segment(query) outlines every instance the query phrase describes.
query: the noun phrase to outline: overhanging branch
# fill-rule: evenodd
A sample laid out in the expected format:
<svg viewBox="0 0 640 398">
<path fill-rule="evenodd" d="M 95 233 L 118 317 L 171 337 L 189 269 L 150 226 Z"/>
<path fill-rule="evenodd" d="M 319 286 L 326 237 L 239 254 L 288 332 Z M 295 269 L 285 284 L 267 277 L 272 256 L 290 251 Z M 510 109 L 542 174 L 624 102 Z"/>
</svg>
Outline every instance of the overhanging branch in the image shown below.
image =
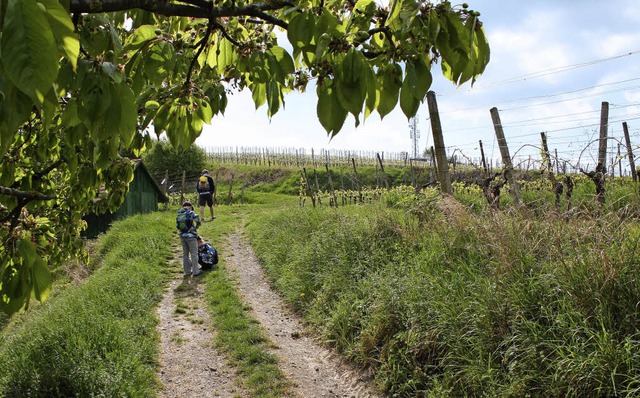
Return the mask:
<svg viewBox="0 0 640 398">
<path fill-rule="evenodd" d="M 267 13 L 267 11 L 278 10 L 293 5 L 288 1 L 276 1 L 267 3 L 252 4 L 241 7 L 213 7 L 210 3 L 197 0 L 188 0 L 180 4 L 165 0 L 104 0 L 100 1 L 90 0 L 70 0 L 70 13 L 88 13 L 86 14 L 125 11 L 138 9 L 169 17 L 173 16 L 199 18 L 205 19 L 223 17 L 240 17 L 245 16 L 258 18 L 266 22 L 287 29 L 288 23 Z"/>
<path fill-rule="evenodd" d="M 31 201 L 36 200 L 52 200 L 57 197 L 50 195 L 45 195 L 39 192 L 35 191 L 24 191 L 13 188 L 5 187 L 0 185 L 0 194 L 4 195 L 13 196 L 23 200 Z"/>
</svg>

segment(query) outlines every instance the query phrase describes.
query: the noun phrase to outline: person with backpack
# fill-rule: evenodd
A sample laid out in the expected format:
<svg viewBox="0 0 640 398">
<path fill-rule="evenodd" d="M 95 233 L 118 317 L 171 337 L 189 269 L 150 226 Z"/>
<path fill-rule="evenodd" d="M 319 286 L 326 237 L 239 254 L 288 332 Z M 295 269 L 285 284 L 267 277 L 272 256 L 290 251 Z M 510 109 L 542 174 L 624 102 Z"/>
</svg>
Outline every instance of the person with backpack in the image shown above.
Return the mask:
<svg viewBox="0 0 640 398">
<path fill-rule="evenodd" d="M 176 226 L 179 231 L 183 252 L 183 269 L 185 277 L 190 276 L 196 277 L 203 273 L 199 268 L 198 261 L 198 241 L 197 229 L 200 225 L 200 218 L 193 210 L 193 206 L 191 202 L 185 201 L 180 209 L 176 212 Z"/>
<path fill-rule="evenodd" d="M 211 220 L 214 220 L 216 218 L 214 214 L 213 203 L 213 195 L 215 191 L 215 185 L 213 179 L 209 174 L 209 169 L 203 169 L 202 174 L 197 183 L 196 188 L 199 197 L 198 202 L 200 209 L 200 216 L 203 221 L 204 219 L 204 213 L 205 205 L 209 207 L 210 210 Z"/>
</svg>

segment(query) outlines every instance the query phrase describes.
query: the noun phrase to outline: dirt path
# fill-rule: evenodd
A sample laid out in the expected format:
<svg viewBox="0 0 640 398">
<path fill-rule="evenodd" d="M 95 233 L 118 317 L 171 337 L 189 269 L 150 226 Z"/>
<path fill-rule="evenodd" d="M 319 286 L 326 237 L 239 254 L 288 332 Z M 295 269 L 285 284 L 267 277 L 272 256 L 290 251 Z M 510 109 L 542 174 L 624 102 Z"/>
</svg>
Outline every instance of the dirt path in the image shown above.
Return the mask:
<svg viewBox="0 0 640 398">
<path fill-rule="evenodd" d="M 226 265 L 230 272 L 236 279 L 240 296 L 252 307 L 254 316 L 267 331 L 271 340 L 276 346 L 273 353 L 280 358 L 280 366 L 294 386 L 295 393 L 300 397 L 377 397 L 370 388 L 372 384 L 371 377 L 354 369 L 341 361 L 338 356 L 316 342 L 306 334 L 302 323 L 294 314 L 290 312 L 277 294 L 271 290 L 267 279 L 252 249 L 244 237 L 238 232 L 229 237 L 228 245 L 225 249 L 226 257 Z"/>
<path fill-rule="evenodd" d="M 245 396 L 234 381 L 233 369 L 227 364 L 226 358 L 213 347 L 215 335 L 203 296 L 203 286 L 199 285 L 200 278 L 182 278 L 181 252 L 179 248 L 170 265 L 172 270 L 179 270 L 177 279 L 172 280 L 163 297 L 158 309 L 159 321 L 158 330 L 161 342 L 159 379 L 163 386 L 158 396 L 162 398 L 187 398 L 196 397 L 211 398 L 216 397 L 226 398 Z"/>
<path fill-rule="evenodd" d="M 240 232 L 231 235 L 221 249 L 227 267 L 235 282 L 240 296 L 252 309 L 252 315 L 265 329 L 274 345 L 272 353 L 278 357 L 280 367 L 292 385 L 294 395 L 303 398 L 320 398 L 339 397 L 374 398 L 378 397 L 371 388 L 371 376 L 358 371 L 342 361 L 338 355 L 323 347 L 306 334 L 302 322 L 288 310 L 278 295 L 272 291 L 254 252 Z M 160 358 L 161 366 L 159 378 L 163 385 L 160 397 L 246 397 L 233 380 L 234 371 L 226 362 L 225 358 L 211 346 L 215 335 L 215 328 L 205 310 L 202 289 L 197 280 L 184 280 L 180 277 L 172 282 L 158 309 L 160 320 L 158 328 L 162 346 Z M 173 267 L 182 270 L 177 258 Z"/>
</svg>

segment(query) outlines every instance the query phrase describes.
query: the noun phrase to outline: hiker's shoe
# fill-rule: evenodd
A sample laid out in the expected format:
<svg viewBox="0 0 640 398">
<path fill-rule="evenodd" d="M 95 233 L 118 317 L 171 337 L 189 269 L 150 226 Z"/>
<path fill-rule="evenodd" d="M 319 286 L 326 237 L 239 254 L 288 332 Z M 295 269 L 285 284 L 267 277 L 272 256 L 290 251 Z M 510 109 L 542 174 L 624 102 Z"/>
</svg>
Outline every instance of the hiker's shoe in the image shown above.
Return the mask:
<svg viewBox="0 0 640 398">
<path fill-rule="evenodd" d="M 202 274 L 204 273 L 202 272 L 204 271 L 200 270 L 198 271 L 194 273 L 193 272 L 193 277 L 197 277 L 201 275 Z"/>
<path fill-rule="evenodd" d="M 214 217 L 213 215 L 211 219 L 212 221 L 216 219 L 215 215 Z"/>
</svg>

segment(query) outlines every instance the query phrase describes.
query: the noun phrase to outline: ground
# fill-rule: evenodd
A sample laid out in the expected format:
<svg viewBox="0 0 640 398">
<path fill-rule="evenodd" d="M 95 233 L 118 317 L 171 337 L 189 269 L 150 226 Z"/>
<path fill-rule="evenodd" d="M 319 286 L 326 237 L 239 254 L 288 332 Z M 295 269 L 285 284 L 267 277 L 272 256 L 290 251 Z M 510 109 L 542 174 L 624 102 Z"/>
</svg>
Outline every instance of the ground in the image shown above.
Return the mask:
<svg viewBox="0 0 640 398">
<path fill-rule="evenodd" d="M 292 392 L 297 397 L 309 398 L 342 397 L 378 397 L 374 391 L 371 375 L 356 369 L 329 348 L 322 345 L 305 329 L 304 324 L 271 289 L 268 281 L 252 249 L 240 231 L 230 236 L 220 247 L 221 255 L 225 255 L 225 265 L 234 279 L 240 296 L 252 309 L 252 315 L 262 326 L 268 335 L 273 347 L 273 352 L 279 359 L 279 365 L 292 385 Z M 216 330 L 207 313 L 203 295 L 202 281 L 197 278 L 183 279 L 180 272 L 179 277 L 171 282 L 158 309 L 161 345 L 159 378 L 162 384 L 161 397 L 241 397 L 246 396 L 234 379 L 235 370 L 230 367 L 224 356 L 213 347 Z M 177 249 L 172 266 L 181 270 L 180 253 Z"/>
</svg>

